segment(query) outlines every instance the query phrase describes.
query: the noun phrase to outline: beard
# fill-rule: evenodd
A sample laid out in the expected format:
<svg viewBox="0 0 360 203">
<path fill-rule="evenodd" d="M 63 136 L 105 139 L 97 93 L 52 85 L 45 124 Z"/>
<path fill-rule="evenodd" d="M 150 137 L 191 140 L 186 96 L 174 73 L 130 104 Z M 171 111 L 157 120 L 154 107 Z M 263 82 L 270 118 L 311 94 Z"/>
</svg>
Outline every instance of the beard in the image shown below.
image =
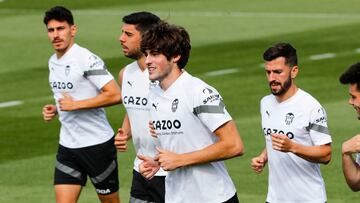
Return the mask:
<svg viewBox="0 0 360 203">
<path fill-rule="evenodd" d="M 292 84 L 292 80 L 290 75 L 287 80 L 282 84 L 280 82 L 272 81 L 269 83 L 270 89 L 273 95 L 277 96 L 284 95 L 288 90 L 291 86 Z M 280 89 L 278 90 L 274 90 L 271 88 L 271 84 L 272 86 L 273 84 L 278 85 L 280 85 Z"/>
<path fill-rule="evenodd" d="M 141 58 L 142 54 L 143 53 L 139 50 L 141 49 L 137 49 L 133 51 L 126 54 L 125 56 L 132 59 L 137 60 L 140 58 Z"/>
</svg>

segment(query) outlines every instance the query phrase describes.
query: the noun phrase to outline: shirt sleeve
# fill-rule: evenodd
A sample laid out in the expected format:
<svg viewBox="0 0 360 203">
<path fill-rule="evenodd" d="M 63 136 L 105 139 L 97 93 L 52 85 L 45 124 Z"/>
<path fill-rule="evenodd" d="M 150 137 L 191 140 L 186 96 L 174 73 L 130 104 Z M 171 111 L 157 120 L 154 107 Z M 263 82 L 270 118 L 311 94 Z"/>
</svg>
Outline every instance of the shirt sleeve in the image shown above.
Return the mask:
<svg viewBox="0 0 360 203">
<path fill-rule="evenodd" d="M 312 111 L 310 115 L 310 120 L 308 128 L 310 135 L 311 138 L 315 146 L 316 145 L 322 145 L 327 144 L 332 142 L 332 141 L 327 124 L 327 117 L 325 109 L 321 106 L 320 105 L 315 107 Z"/>
<path fill-rule="evenodd" d="M 194 103 L 193 108 L 193 112 L 210 131 L 213 132 L 222 125 L 232 119 L 225 107 L 225 105 L 221 96 L 216 89 L 210 86 L 204 86 L 195 89 Z"/>
<path fill-rule="evenodd" d="M 101 58 L 93 54 L 90 54 L 85 60 L 85 64 L 83 76 L 85 77 L 99 89 L 100 89 L 109 82 L 115 78 L 111 75 L 111 74 L 107 69 L 105 64 Z"/>
</svg>

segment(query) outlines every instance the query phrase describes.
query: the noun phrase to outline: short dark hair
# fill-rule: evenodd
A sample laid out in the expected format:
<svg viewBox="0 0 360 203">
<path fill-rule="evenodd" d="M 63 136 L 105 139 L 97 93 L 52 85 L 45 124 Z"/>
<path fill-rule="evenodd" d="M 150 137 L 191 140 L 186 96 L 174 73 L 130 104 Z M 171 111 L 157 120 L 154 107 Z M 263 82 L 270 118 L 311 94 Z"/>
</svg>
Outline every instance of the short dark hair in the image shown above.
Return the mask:
<svg viewBox="0 0 360 203">
<path fill-rule="evenodd" d="M 291 67 L 298 65 L 298 61 L 296 51 L 296 49 L 288 43 L 278 43 L 274 45 L 266 50 L 263 55 L 263 59 L 266 61 L 271 61 L 279 57 L 284 57 L 285 59 L 285 64 Z"/>
<path fill-rule="evenodd" d="M 181 70 L 186 66 L 188 61 L 190 53 L 191 47 L 190 42 L 190 38 L 188 32 L 182 27 L 174 25 L 171 25 L 163 21 L 162 21 L 152 27 L 144 33 L 141 44 L 141 50 L 144 54 L 148 50 L 157 52 L 166 56 L 168 60 L 179 55 L 181 56 L 177 64 Z"/>
<path fill-rule="evenodd" d="M 138 12 L 132 13 L 122 18 L 123 22 L 127 24 L 135 25 L 137 30 L 142 34 L 152 26 L 160 21 L 160 18 L 154 14 L 149 12 L 143 11 L 142 12 Z"/>
<path fill-rule="evenodd" d="M 45 14 L 43 21 L 46 26 L 50 20 L 56 20 L 62 22 L 66 21 L 69 25 L 74 25 L 74 21 L 73 16 L 70 10 L 64 7 L 60 6 L 55 6 L 46 11 Z"/>
<path fill-rule="evenodd" d="M 359 62 L 352 65 L 343 73 L 342 74 L 339 78 L 340 83 L 345 84 L 356 84 L 357 86 L 357 90 L 360 91 L 360 64 Z"/>
</svg>

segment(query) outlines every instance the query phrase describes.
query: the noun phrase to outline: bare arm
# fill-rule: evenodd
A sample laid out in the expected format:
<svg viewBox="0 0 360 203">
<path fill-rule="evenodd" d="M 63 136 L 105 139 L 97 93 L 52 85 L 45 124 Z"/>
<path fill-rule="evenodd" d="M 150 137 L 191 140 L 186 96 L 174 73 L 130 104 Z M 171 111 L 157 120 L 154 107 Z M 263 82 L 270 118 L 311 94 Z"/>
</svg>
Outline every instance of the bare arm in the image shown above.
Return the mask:
<svg viewBox="0 0 360 203">
<path fill-rule="evenodd" d="M 352 154 L 359 152 L 360 152 L 360 134 L 355 136 L 349 140 L 343 143 L 342 148 L 342 163 L 343 171 L 346 181 L 350 188 L 354 191 L 360 191 L 360 167 L 354 160 L 352 156 Z"/>
<path fill-rule="evenodd" d="M 88 109 L 102 107 L 113 105 L 121 102 L 121 93 L 119 88 L 115 81 L 116 80 L 112 80 L 103 86 L 101 93 L 94 97 L 89 99 L 74 101 L 71 96 L 65 93 L 63 93 L 63 98 L 59 99 L 59 106 L 61 110 L 66 111 L 71 111 L 75 110 Z"/>
<path fill-rule="evenodd" d="M 273 149 L 276 150 L 284 152 L 291 152 L 304 159 L 310 162 L 315 163 L 319 163 L 326 164 L 330 162 L 331 158 L 331 144 L 320 145 L 316 146 L 307 146 L 291 141 L 286 135 L 282 134 L 272 134 L 271 137 L 272 141 Z"/>
<path fill-rule="evenodd" d="M 48 104 L 44 106 L 42 110 L 43 117 L 44 121 L 49 122 L 57 115 L 57 107 L 55 105 L 51 104 Z"/>
<path fill-rule="evenodd" d="M 253 170 L 257 173 L 261 173 L 263 170 L 268 160 L 266 148 L 265 148 L 259 156 L 252 158 L 251 162 L 251 166 Z"/>
<path fill-rule="evenodd" d="M 157 159 L 164 170 L 173 170 L 177 168 L 187 166 L 206 163 L 214 161 L 223 160 L 242 155 L 244 152 L 243 142 L 242 141 L 240 135 L 237 130 L 235 123 L 233 121 L 229 121 L 217 129 L 214 133 L 219 139 L 217 142 L 200 150 L 188 153 L 182 154 L 178 154 L 162 149 L 158 149 L 159 153 Z"/>
</svg>

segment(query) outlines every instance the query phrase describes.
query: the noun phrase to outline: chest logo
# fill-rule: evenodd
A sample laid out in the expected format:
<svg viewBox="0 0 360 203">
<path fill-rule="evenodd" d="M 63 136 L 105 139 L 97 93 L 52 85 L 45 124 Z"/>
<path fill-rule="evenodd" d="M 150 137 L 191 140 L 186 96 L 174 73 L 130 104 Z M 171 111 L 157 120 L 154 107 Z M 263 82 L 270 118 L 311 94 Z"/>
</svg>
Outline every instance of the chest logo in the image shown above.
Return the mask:
<svg viewBox="0 0 360 203">
<path fill-rule="evenodd" d="M 65 69 L 65 75 L 68 76 L 69 76 L 70 72 L 70 67 L 68 64 Z"/>
<path fill-rule="evenodd" d="M 132 89 L 133 86 L 131 82 L 129 81 L 127 81 L 127 83 Z"/>
<path fill-rule="evenodd" d="M 177 108 L 178 108 L 179 100 L 176 98 L 172 103 L 172 112 L 176 112 Z"/>
<path fill-rule="evenodd" d="M 157 111 L 157 109 L 158 103 L 154 104 L 156 103 L 152 103 L 152 108 L 153 106 L 156 111 Z"/>
<path fill-rule="evenodd" d="M 293 113 L 290 112 L 286 114 L 286 116 L 285 121 L 286 125 L 290 125 L 293 121 L 294 117 L 295 117 Z"/>
</svg>

